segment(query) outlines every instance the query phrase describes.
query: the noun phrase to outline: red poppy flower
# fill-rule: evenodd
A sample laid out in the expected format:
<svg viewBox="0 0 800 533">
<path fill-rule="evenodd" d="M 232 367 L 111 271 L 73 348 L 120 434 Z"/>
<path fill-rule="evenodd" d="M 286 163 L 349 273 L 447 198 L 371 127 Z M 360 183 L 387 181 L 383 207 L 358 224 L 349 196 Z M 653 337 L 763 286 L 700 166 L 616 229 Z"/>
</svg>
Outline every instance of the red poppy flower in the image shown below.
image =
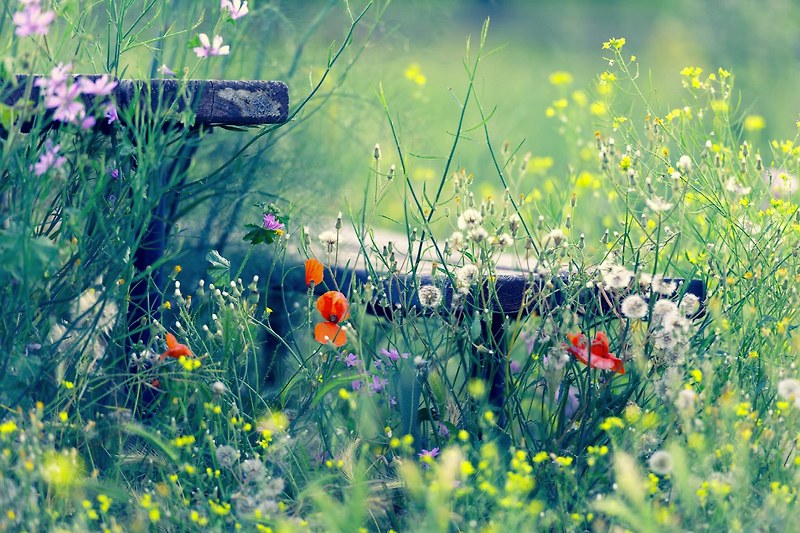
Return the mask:
<svg viewBox="0 0 800 533">
<path fill-rule="evenodd" d="M 322 284 L 324 267 L 321 262 L 314 258 L 310 258 L 305 261 L 305 273 L 306 285 L 309 286 L 312 282 L 316 285 Z"/>
<path fill-rule="evenodd" d="M 618 358 L 609 352 L 609 342 L 605 332 L 598 332 L 595 337 L 590 346 L 587 346 L 587 337 L 582 334 L 566 334 L 571 344 L 572 345 L 563 345 L 567 352 L 584 364 L 597 369 L 610 370 L 616 373 L 625 374 L 625 371 L 622 360 Z"/>
<path fill-rule="evenodd" d="M 161 354 L 160 359 L 165 359 L 166 357 L 179 358 L 183 355 L 188 357 L 193 356 L 193 354 L 187 345 L 178 343 L 176 337 L 171 333 L 167 333 L 166 338 L 167 350 Z"/>
<path fill-rule="evenodd" d="M 325 321 L 317 324 L 314 330 L 315 340 L 323 344 L 329 342 L 333 343 L 336 347 L 340 347 L 346 343 L 346 336 L 338 323 L 349 317 L 349 304 L 346 298 L 341 292 L 335 291 L 328 291 L 317 300 L 317 308 L 323 317 Z"/>
</svg>

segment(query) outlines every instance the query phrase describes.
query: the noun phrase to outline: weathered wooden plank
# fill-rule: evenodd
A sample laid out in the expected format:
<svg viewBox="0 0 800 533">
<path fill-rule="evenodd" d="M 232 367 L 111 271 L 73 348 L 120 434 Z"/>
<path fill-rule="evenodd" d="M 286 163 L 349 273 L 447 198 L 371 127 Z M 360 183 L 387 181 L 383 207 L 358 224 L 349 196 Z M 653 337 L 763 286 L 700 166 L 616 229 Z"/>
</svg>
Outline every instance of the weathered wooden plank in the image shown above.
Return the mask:
<svg viewBox="0 0 800 533">
<path fill-rule="evenodd" d="M 120 108 L 124 109 L 136 102 L 149 102 L 151 110 L 164 109 L 173 106 L 178 113 L 191 108 L 196 115 L 196 124 L 211 125 L 252 126 L 283 123 L 288 119 L 289 97 L 287 85 L 280 81 L 198 80 L 155 79 L 148 82 L 137 80 L 118 80 L 118 85 L 113 91 L 114 98 Z M 17 76 L 15 81 L 5 80 L 0 95 L 4 104 L 13 105 L 24 99 L 30 79 L 26 76 Z M 30 99 L 36 101 L 40 96 L 40 88 L 34 84 L 31 88 Z M 86 104 L 91 105 L 95 96 L 81 95 Z M 94 80 L 100 76 L 83 76 Z"/>
</svg>

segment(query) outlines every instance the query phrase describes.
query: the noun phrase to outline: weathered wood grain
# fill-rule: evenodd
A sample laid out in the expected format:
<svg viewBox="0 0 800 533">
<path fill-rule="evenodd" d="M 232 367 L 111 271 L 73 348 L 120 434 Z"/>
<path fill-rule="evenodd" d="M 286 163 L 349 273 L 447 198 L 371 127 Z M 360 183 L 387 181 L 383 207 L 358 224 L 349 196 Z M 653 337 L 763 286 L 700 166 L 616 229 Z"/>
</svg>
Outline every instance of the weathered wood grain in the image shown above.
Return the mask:
<svg viewBox="0 0 800 533">
<path fill-rule="evenodd" d="M 148 82 L 137 80 L 118 80 L 118 85 L 113 91 L 113 98 L 122 110 L 136 104 L 149 105 L 151 111 L 171 109 L 179 113 L 189 109 L 195 113 L 195 123 L 201 125 L 253 126 L 285 123 L 288 117 L 289 97 L 287 84 L 279 81 L 197 80 L 155 79 Z M 37 101 L 40 96 L 40 88 L 30 84 L 31 79 L 26 76 L 18 76 L 13 80 L 5 80 L 0 95 L 4 104 L 13 105 L 20 103 L 25 98 L 25 94 L 30 90 L 30 100 Z M 91 106 L 95 97 L 88 95 L 81 95 L 87 106 Z M 86 78 L 96 79 L 100 76 L 91 75 Z"/>
</svg>

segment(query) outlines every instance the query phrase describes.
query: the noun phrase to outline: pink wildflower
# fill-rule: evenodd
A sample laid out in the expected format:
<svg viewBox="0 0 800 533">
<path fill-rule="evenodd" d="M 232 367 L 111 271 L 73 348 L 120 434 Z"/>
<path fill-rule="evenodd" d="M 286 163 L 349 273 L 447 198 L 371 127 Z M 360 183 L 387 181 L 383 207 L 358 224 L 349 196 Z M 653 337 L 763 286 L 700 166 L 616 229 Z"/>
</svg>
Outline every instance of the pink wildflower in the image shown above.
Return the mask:
<svg viewBox="0 0 800 533">
<path fill-rule="evenodd" d="M 80 86 L 76 83 L 69 86 L 65 83 L 53 89 L 53 90 L 46 100 L 45 104 L 48 109 L 55 109 L 53 116 L 54 120 L 65 122 L 74 122 L 85 115 L 85 106 L 78 98 L 81 93 Z M 48 91 L 52 88 L 48 87 Z"/>
<path fill-rule="evenodd" d="M 285 225 L 278 220 L 273 213 L 268 213 L 263 215 L 263 224 L 264 228 L 268 230 L 279 231 L 285 229 Z"/>
<path fill-rule="evenodd" d="M 106 96 L 110 94 L 117 85 L 117 81 L 109 80 L 109 75 L 105 74 L 95 80 L 85 77 L 80 78 L 79 80 L 81 92 L 84 94 L 99 96 Z"/>
<path fill-rule="evenodd" d="M 207 57 L 223 55 L 228 55 L 230 52 L 230 48 L 228 45 L 222 46 L 223 40 L 222 36 L 216 35 L 213 38 L 213 44 L 209 39 L 208 35 L 202 32 L 198 37 L 202 46 L 193 48 L 193 50 L 198 57 Z"/>
<path fill-rule="evenodd" d="M 58 155 L 60 150 L 60 145 L 53 146 L 52 141 L 48 139 L 45 143 L 45 150 L 42 154 L 37 162 L 31 167 L 37 177 L 42 175 L 52 168 L 60 168 L 66 161 L 66 157 Z"/>
<path fill-rule="evenodd" d="M 116 106 L 112 103 L 108 103 L 105 107 L 104 115 L 108 122 L 110 124 L 118 120 L 118 114 Z"/>
<path fill-rule="evenodd" d="M 221 4 L 220 6 L 222 11 L 228 11 L 229 15 L 232 20 L 236 20 L 244 16 L 249 12 L 247 0 L 221 0 Z"/>
<path fill-rule="evenodd" d="M 15 34 L 21 37 L 32 35 L 45 35 L 48 33 L 50 24 L 54 21 L 55 15 L 54 11 L 42 11 L 41 7 L 37 1 L 27 0 L 22 0 L 25 7 L 23 10 L 18 12 L 13 15 L 13 22 L 16 26 Z"/>
</svg>

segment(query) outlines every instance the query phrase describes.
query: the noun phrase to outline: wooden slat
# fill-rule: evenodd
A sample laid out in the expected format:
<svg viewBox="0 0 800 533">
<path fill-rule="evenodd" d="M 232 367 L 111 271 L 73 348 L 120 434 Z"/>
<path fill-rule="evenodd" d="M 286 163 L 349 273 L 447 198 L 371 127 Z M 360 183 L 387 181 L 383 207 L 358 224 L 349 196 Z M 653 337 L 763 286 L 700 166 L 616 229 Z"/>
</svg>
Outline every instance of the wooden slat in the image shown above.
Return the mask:
<svg viewBox="0 0 800 533">
<path fill-rule="evenodd" d="M 149 102 L 152 110 L 165 109 L 175 103 L 175 110 L 179 112 L 191 107 L 196 114 L 196 123 L 206 125 L 252 126 L 283 123 L 288 119 L 289 99 L 287 84 L 279 81 L 197 80 L 185 82 L 173 79 L 157 79 L 147 82 L 136 80 L 120 80 L 113 92 L 117 104 L 124 109 L 138 101 Z M 14 85 L 8 82 L 3 85 L 2 100 L 7 106 L 17 103 L 24 97 L 29 79 L 25 76 L 17 76 Z M 38 100 L 40 93 L 39 88 L 33 85 L 31 95 L 31 100 Z M 91 105 L 93 97 L 84 94 L 85 103 Z M 85 76 L 94 80 L 100 76 Z"/>
</svg>

